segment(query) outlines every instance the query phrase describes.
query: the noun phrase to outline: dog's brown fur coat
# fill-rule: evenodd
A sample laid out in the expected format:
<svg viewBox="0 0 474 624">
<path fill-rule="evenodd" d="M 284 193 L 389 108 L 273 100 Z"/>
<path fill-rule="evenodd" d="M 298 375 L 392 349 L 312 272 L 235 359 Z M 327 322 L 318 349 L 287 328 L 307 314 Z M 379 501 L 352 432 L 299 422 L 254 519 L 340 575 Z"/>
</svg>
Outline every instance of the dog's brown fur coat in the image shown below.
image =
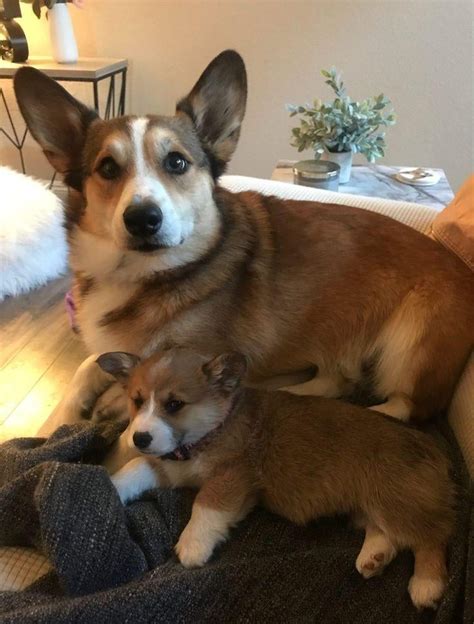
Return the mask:
<svg viewBox="0 0 474 624">
<path fill-rule="evenodd" d="M 414 350 L 417 354 L 405 374 L 418 376 L 410 396 L 418 408 L 416 415 L 423 416 L 446 406 L 469 353 L 472 328 L 468 321 L 473 315 L 470 307 L 473 282 L 471 273 L 429 238 L 386 217 L 347 207 L 309 202 L 284 201 L 248 192 L 235 195 L 217 187 L 214 198 L 223 215 L 223 235 L 202 261 L 144 282 L 127 303 L 102 319 L 101 323 L 131 351 L 146 352 L 151 335 L 159 334 L 164 342 L 193 346 L 202 352 L 217 353 L 230 349 L 240 350 L 249 356 L 253 378 L 267 378 L 284 371 L 299 371 L 315 365 L 326 371 L 341 369 L 348 379 L 359 380 L 362 371 L 351 363 L 369 361 L 381 355 L 375 345 L 384 327 L 395 318 L 400 332 L 405 331 L 404 325 L 422 328 Z M 398 312 L 405 304 L 408 309 L 405 314 Z"/>
<path fill-rule="evenodd" d="M 68 212 L 71 264 L 75 274 L 79 325 L 89 351 L 125 350 L 147 355 L 167 344 L 187 345 L 214 354 L 234 348 L 247 355 L 253 382 L 287 372 L 317 371 L 317 377 L 294 392 L 346 397 L 368 387 L 376 400 L 394 399 L 397 407 L 384 409 L 389 414 L 420 419 L 446 407 L 474 342 L 474 278 L 469 269 L 435 242 L 392 219 L 355 208 L 307 202 L 285 201 L 252 193 L 229 193 L 214 182 L 235 150 L 245 109 L 246 80 L 244 63 L 235 52 L 224 52 L 211 63 L 188 96 L 179 102 L 176 117 L 129 117 L 103 122 L 54 83 L 31 68 L 18 70 L 14 83 L 20 107 L 32 132 L 53 164 L 74 189 L 73 208 Z M 134 252 L 121 224 L 125 190 L 136 182 L 139 193 L 142 168 L 150 181 L 172 200 L 174 214 L 184 221 L 184 206 L 193 205 L 194 235 L 151 256 Z M 162 169 L 162 159 L 169 149 L 181 151 L 193 164 L 185 175 L 172 177 Z M 121 174 L 117 180 L 104 180 L 96 171 L 102 158 L 112 156 L 119 162 Z M 135 128 L 143 129 L 138 148 L 134 141 Z M 67 129 L 75 140 L 64 140 Z M 107 269 L 107 253 L 114 259 Z M 49 104 L 57 113 L 52 119 Z M 97 252 L 97 263 L 89 260 Z"/>
<path fill-rule="evenodd" d="M 206 421 L 209 429 L 225 423 L 203 448 L 196 451 L 188 461 L 151 460 L 159 474 L 158 483 L 163 487 L 197 486 L 199 491 L 194 504 L 193 516 L 177 547 L 178 554 L 185 565 L 202 565 L 230 526 L 244 516 L 258 501 L 274 512 L 298 524 L 305 524 L 317 517 L 344 513 L 356 518 L 367 530 L 366 544 L 381 542 L 369 555 L 362 553 L 358 560 L 359 571 L 367 577 L 380 571 L 401 548 L 414 550 L 417 568 L 411 590 L 414 603 L 418 600 L 417 584 L 420 578 L 434 583 L 435 591 L 423 606 L 438 599 L 446 582 L 445 549 L 453 528 L 454 516 L 454 487 L 450 479 L 448 459 L 430 436 L 392 419 L 359 407 L 328 399 L 238 388 L 244 369 L 239 354 L 222 355 L 209 362 L 189 350 L 172 350 L 146 360 L 132 372 L 127 385 L 133 429 L 140 430 L 142 416 L 132 400 L 140 393 L 146 412 L 151 401 L 155 407 L 146 424 L 153 436 L 161 437 L 154 424 L 162 420 L 178 439 L 202 426 L 200 407 L 205 404 L 206 418 L 213 413 L 213 424 Z M 168 396 L 182 399 L 185 405 L 179 413 L 168 416 L 163 407 Z M 211 532 L 214 512 L 224 519 L 217 539 L 210 537 L 212 547 L 202 548 Z M 209 532 L 206 526 L 206 509 L 210 509 Z M 117 354 L 99 357 L 99 364 L 107 357 L 114 359 Z M 126 475 L 129 469 L 125 466 L 118 474 Z"/>
</svg>

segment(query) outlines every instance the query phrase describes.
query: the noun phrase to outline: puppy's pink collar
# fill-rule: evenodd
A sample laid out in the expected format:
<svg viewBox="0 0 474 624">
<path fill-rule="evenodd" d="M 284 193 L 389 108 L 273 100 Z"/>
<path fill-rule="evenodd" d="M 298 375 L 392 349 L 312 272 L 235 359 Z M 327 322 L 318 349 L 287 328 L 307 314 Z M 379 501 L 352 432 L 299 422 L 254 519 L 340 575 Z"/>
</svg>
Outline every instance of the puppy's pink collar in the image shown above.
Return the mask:
<svg viewBox="0 0 474 624">
<path fill-rule="evenodd" d="M 178 447 L 171 452 L 159 457 L 162 460 L 181 461 L 188 460 L 199 451 L 209 444 L 216 435 L 223 427 L 229 417 L 234 411 L 237 404 L 241 396 L 241 392 L 238 392 L 233 399 L 230 407 L 224 419 L 220 424 L 194 443 L 185 444 Z"/>
<path fill-rule="evenodd" d="M 222 427 L 224 423 L 222 423 L 206 434 L 196 442 L 182 445 L 178 447 L 171 452 L 164 455 L 160 456 L 161 460 L 181 461 L 190 459 L 192 454 L 205 447 Z"/>
<path fill-rule="evenodd" d="M 69 290 L 65 296 L 65 307 L 69 318 L 69 322 L 72 329 L 77 334 L 79 331 L 76 320 L 77 309 L 75 304 L 72 290 Z"/>
</svg>

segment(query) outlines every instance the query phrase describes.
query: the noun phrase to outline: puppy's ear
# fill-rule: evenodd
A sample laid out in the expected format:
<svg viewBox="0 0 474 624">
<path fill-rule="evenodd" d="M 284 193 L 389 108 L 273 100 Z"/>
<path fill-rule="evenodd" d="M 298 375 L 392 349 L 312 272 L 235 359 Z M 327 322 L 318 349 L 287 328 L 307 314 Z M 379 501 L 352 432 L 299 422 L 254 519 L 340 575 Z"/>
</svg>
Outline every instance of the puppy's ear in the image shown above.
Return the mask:
<svg viewBox="0 0 474 624">
<path fill-rule="evenodd" d="M 247 362 L 245 356 L 236 352 L 229 352 L 218 356 L 203 365 L 202 370 L 211 385 L 222 391 L 226 394 L 230 394 L 238 388 L 247 370 Z"/>
<path fill-rule="evenodd" d="M 236 147 L 240 133 L 241 124 L 245 113 L 247 94 L 247 78 L 245 66 L 243 60 L 239 54 L 232 50 L 226 50 L 217 56 L 205 70 L 189 94 L 178 102 L 176 110 L 187 115 L 192 119 L 201 143 L 210 160 L 212 173 L 215 179 L 222 174 Z"/>
<path fill-rule="evenodd" d="M 131 372 L 140 362 L 140 358 L 135 355 L 123 352 L 109 352 L 100 355 L 96 361 L 102 370 L 108 373 L 117 379 L 120 383 L 124 384 L 127 382 Z"/>
<path fill-rule="evenodd" d="M 82 184 L 82 153 L 88 128 L 90 124 L 99 119 L 97 113 L 78 101 L 56 82 L 38 70 L 31 67 L 22 67 L 16 72 L 14 80 L 14 88 L 19 107 L 27 126 L 33 137 L 40 145 L 45 155 L 55 170 L 64 175 L 65 183 L 77 190 L 81 190 Z"/>
</svg>

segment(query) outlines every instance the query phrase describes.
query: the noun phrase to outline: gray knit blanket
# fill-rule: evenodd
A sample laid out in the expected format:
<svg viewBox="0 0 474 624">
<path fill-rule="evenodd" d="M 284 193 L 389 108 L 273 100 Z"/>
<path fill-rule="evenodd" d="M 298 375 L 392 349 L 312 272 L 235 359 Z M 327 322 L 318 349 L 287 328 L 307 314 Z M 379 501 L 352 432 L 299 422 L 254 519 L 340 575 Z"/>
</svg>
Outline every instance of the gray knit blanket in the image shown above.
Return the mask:
<svg viewBox="0 0 474 624">
<path fill-rule="evenodd" d="M 357 572 L 354 564 L 364 536 L 343 518 L 318 520 L 303 529 L 258 508 L 232 532 L 230 541 L 220 547 L 210 563 L 201 569 L 185 570 L 173 555 L 173 546 L 189 518 L 194 493 L 190 491 L 154 491 L 124 509 L 104 468 L 97 463 L 119 433 L 118 426 L 87 423 L 60 427 L 49 439 L 27 438 L 12 440 L 0 446 L 0 543 L 4 545 L 34 545 L 47 555 L 55 570 L 22 592 L 0 592 L 0 622 L 16 624 L 88 623 L 92 624 L 217 622 L 232 623 L 409 624 L 413 623 L 470 624 L 474 621 L 474 523 L 472 497 L 460 453 L 445 423 L 430 426 L 433 432 L 449 450 L 460 491 L 457 529 L 449 550 L 449 586 L 439 610 L 418 613 L 411 603 L 406 589 L 413 569 L 413 556 L 407 552 L 401 553 L 379 577 L 365 581 Z"/>
</svg>

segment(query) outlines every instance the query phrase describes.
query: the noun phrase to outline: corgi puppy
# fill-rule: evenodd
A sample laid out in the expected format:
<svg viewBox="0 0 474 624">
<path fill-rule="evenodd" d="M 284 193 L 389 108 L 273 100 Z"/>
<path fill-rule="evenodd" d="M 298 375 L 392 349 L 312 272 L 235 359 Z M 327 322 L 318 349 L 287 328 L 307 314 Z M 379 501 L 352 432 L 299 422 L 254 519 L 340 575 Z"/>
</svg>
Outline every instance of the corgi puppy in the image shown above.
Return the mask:
<svg viewBox="0 0 474 624">
<path fill-rule="evenodd" d="M 412 549 L 415 557 L 415 570 L 407 588 L 416 607 L 435 607 L 442 595 L 447 582 L 446 547 L 453 529 L 455 491 L 450 479 L 448 459 L 427 434 L 370 410 L 333 400 L 245 388 L 240 384 L 246 373 L 246 359 L 238 353 L 227 353 L 210 359 L 190 350 L 176 348 L 156 354 L 141 362 L 137 356 L 121 352 L 102 354 L 97 361 L 100 367 L 126 386 L 131 421 L 124 435 L 132 448 L 141 453 L 111 477 L 124 504 L 152 487 L 194 487 L 198 489 L 190 520 L 174 549 L 185 567 L 201 566 L 209 560 L 218 544 L 227 538 L 229 529 L 245 517 L 254 506 L 259 504 L 295 523 L 305 524 L 321 516 L 345 513 L 350 515 L 365 528 L 365 540 L 355 563 L 357 569 L 366 579 L 379 574 L 401 549 Z"/>
<path fill-rule="evenodd" d="M 288 390 L 297 394 L 355 399 L 363 391 L 372 397 L 373 408 L 400 419 L 423 419 L 446 407 L 474 343 L 474 277 L 465 265 L 433 240 L 388 217 L 351 207 L 313 202 L 286 201 L 252 192 L 230 193 L 218 183 L 237 145 L 246 108 L 247 80 L 245 65 L 238 53 L 227 49 L 211 62 L 187 96 L 178 101 L 175 116 L 129 116 L 105 121 L 51 79 L 29 66 L 16 71 L 14 85 L 19 106 L 31 133 L 71 190 L 66 216 L 78 327 L 89 352 L 127 351 L 146 356 L 171 344 L 215 354 L 235 350 L 246 354 L 249 380 L 254 382 L 290 373 L 302 373 L 305 380 Z"/>
</svg>

